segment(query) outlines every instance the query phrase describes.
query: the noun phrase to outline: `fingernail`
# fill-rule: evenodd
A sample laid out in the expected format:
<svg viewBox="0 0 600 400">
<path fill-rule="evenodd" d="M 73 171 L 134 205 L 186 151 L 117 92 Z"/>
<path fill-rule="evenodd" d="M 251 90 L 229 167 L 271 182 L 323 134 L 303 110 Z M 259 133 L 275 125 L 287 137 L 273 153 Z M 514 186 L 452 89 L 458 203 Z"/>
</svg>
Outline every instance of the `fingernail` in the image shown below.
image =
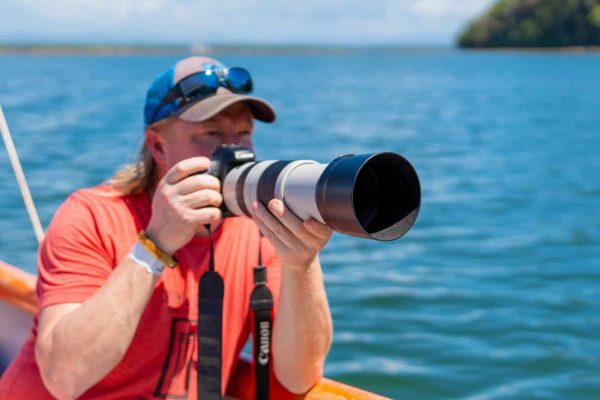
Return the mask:
<svg viewBox="0 0 600 400">
<path fill-rule="evenodd" d="M 255 209 L 255 212 L 258 208 L 258 202 L 254 201 L 256 202 L 252 202 L 252 207 L 254 211 Z"/>
<path fill-rule="evenodd" d="M 280 215 L 283 213 L 283 209 L 282 204 L 279 200 L 275 200 L 270 203 L 270 208 L 278 214 Z"/>
</svg>

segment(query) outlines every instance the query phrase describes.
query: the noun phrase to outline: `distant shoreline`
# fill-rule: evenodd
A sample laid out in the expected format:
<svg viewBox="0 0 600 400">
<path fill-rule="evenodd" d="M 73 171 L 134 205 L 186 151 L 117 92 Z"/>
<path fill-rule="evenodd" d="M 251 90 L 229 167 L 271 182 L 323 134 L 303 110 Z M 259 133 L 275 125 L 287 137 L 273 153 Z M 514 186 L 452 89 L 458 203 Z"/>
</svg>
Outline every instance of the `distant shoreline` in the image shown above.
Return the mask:
<svg viewBox="0 0 600 400">
<path fill-rule="evenodd" d="M 0 44 L 0 55 L 103 55 L 178 55 L 201 54 L 248 54 L 257 55 L 280 54 L 351 54 L 369 52 L 400 53 L 432 53 L 465 51 L 470 52 L 516 52 L 539 53 L 600 53 L 600 46 L 537 47 L 533 48 L 522 47 L 490 48 L 469 48 L 434 46 L 394 46 L 378 45 L 370 46 L 282 45 L 232 45 L 198 46 L 124 45 L 84 45 L 4 44 Z"/>
<path fill-rule="evenodd" d="M 23 45 L 7 44 L 0 44 L 0 54 L 76 55 L 152 55 L 185 54 L 297 54 L 337 54 L 358 53 L 374 51 L 391 52 L 443 52 L 454 51 L 454 47 L 446 46 L 388 46 L 384 45 L 376 46 L 309 45 L 263 45 L 259 44 L 221 45 L 210 46 L 206 45 L 189 46 L 179 45 L 111 45 L 102 44 L 76 45 L 66 44 L 62 45 L 28 44 Z"/>
<path fill-rule="evenodd" d="M 459 50 L 463 51 L 486 52 L 516 52 L 539 53 L 600 53 L 600 46 L 565 46 L 563 47 L 460 47 Z"/>
<path fill-rule="evenodd" d="M 136 46 L 94 45 L 0 45 L 0 54 L 28 54 L 51 55 L 74 55 L 83 54 L 112 55 L 147 54 L 179 54 L 192 51 L 190 47 L 178 46 Z"/>
</svg>

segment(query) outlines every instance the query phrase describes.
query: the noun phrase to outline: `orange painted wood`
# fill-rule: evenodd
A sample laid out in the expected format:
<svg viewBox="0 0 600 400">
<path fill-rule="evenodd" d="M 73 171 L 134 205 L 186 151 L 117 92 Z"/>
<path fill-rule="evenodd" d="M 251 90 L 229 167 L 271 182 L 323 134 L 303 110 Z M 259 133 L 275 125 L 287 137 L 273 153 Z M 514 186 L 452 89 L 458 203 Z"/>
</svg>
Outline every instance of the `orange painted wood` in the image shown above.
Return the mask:
<svg viewBox="0 0 600 400">
<path fill-rule="evenodd" d="M 18 268 L 0 261 L 0 299 L 8 303 L 29 314 L 33 315 L 37 310 L 37 298 L 35 288 L 37 278 L 33 275 Z"/>
</svg>

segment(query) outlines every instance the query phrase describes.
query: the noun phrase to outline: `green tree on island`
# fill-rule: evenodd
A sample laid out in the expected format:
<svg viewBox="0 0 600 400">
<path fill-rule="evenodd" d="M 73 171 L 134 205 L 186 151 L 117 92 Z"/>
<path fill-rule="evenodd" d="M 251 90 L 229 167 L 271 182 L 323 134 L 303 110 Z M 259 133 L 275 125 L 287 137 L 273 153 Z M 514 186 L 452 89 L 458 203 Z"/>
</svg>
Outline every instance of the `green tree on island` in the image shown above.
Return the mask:
<svg viewBox="0 0 600 400">
<path fill-rule="evenodd" d="M 471 23 L 459 38 L 458 43 L 461 47 L 473 48 L 484 47 L 488 48 L 509 47 L 552 47 L 575 46 L 600 46 L 600 0 L 500 0 L 488 12 Z"/>
</svg>

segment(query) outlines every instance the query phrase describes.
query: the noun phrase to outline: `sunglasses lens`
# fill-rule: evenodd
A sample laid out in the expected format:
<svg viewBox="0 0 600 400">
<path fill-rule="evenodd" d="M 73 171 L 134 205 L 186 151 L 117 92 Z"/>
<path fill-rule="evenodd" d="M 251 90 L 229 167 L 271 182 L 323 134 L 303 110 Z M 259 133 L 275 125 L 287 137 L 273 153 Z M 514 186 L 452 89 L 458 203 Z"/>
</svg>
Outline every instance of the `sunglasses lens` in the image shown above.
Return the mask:
<svg viewBox="0 0 600 400">
<path fill-rule="evenodd" d="M 233 67 L 235 68 L 230 68 L 227 72 L 226 78 L 229 85 L 232 90 L 238 93 L 250 93 L 253 87 L 251 78 L 249 73 L 246 69 L 238 67 Z"/>
<path fill-rule="evenodd" d="M 210 71 L 199 73 L 190 76 L 184 79 L 179 83 L 184 96 L 188 98 L 197 96 L 201 96 L 215 93 L 218 87 L 219 78 L 214 72 Z"/>
</svg>

